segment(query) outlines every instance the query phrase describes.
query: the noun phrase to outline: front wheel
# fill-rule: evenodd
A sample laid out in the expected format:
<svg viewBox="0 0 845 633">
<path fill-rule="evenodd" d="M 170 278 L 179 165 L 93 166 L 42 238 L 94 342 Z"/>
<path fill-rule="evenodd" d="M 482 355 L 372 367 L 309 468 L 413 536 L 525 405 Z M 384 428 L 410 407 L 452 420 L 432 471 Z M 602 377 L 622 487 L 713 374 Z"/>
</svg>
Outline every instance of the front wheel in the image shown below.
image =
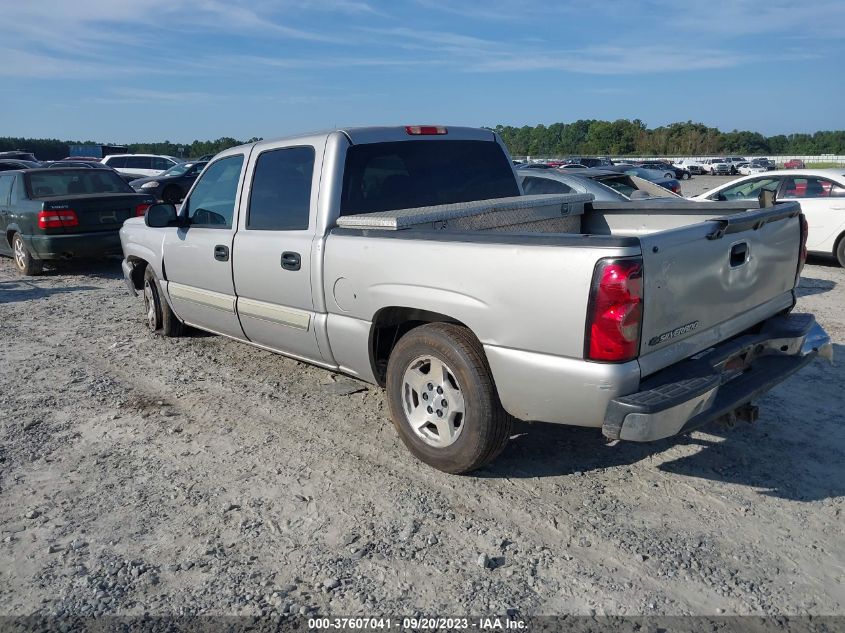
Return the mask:
<svg viewBox="0 0 845 633">
<path fill-rule="evenodd" d="M 840 266 L 845 268 L 845 234 L 839 238 L 836 250 L 834 254 Z"/>
<path fill-rule="evenodd" d="M 169 305 L 162 298 L 156 276 L 151 267 L 148 265 L 144 273 L 143 290 L 143 295 L 147 326 L 150 331 L 169 337 L 177 337 L 182 335 L 184 331 L 184 325 L 171 310 Z"/>
<path fill-rule="evenodd" d="M 425 463 L 441 471 L 454 474 L 467 473 L 487 465 L 499 455 L 509 440 L 512 420 L 501 405 L 483 349 L 471 332 L 464 327 L 445 323 L 434 323 L 417 327 L 402 337 L 390 355 L 387 372 L 387 396 L 392 419 L 401 438 L 412 454 Z"/>
<path fill-rule="evenodd" d="M 39 274 L 43 268 L 43 264 L 42 260 L 35 258 L 30 252 L 19 233 L 15 233 L 12 240 L 13 257 L 16 266 L 21 273 L 28 276 Z"/>
</svg>

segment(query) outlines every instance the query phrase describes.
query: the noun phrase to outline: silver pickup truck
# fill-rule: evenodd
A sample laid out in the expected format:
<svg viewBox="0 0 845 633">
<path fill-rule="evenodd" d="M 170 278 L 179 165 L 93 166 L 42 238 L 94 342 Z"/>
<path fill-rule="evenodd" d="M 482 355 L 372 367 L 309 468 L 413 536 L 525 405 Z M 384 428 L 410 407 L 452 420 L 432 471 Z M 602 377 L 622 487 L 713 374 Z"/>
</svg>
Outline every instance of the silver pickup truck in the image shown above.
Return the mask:
<svg viewBox="0 0 845 633">
<path fill-rule="evenodd" d="M 505 147 L 493 132 L 482 129 L 412 126 L 350 129 L 243 145 L 218 154 L 206 167 L 180 208 L 156 204 L 141 218 L 126 220 L 120 234 L 124 254 L 123 269 L 131 293 L 142 291 L 149 328 L 166 336 L 178 336 L 188 324 L 386 387 L 392 421 L 411 452 L 430 466 L 452 473 L 470 472 L 492 461 L 509 441 L 512 419 L 595 427 L 614 440 L 649 441 L 688 431 L 717 418 L 754 417 L 751 401 L 819 355 L 831 356 L 830 340 L 811 315 L 791 314 L 796 299 L 794 289 L 803 263 L 806 228 L 797 203 L 777 204 L 763 208 L 714 203 L 595 202 L 590 195 L 523 195 Z"/>
</svg>

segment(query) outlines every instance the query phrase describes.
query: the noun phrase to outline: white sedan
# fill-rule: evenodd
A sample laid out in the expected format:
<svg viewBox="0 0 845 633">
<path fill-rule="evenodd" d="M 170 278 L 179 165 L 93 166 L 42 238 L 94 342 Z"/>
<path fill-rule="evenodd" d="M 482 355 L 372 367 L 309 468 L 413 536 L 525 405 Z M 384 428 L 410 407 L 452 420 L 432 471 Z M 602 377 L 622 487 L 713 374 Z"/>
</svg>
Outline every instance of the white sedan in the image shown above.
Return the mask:
<svg viewBox="0 0 845 633">
<path fill-rule="evenodd" d="M 765 173 L 771 170 L 762 165 L 749 163 L 741 166 L 738 169 L 739 174 L 744 175 L 752 175 L 761 173 Z"/>
<path fill-rule="evenodd" d="M 727 183 L 693 198 L 693 200 L 757 200 L 761 191 L 768 190 L 775 194 L 775 200 L 795 200 L 799 202 L 809 226 L 807 247 L 809 252 L 834 256 L 845 268 L 845 166 L 836 169 L 798 170 L 783 170 L 748 176 Z"/>
</svg>

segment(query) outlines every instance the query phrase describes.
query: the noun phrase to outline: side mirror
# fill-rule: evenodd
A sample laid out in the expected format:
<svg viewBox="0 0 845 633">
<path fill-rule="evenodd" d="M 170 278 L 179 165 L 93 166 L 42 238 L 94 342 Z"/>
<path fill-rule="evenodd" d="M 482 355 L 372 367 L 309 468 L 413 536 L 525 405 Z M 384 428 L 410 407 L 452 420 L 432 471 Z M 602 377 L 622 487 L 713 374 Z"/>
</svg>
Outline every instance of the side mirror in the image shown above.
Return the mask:
<svg viewBox="0 0 845 633">
<path fill-rule="evenodd" d="M 171 204 L 156 204 L 149 207 L 145 213 L 145 223 L 148 227 L 157 228 L 164 228 L 178 224 L 178 218 L 175 205 Z"/>
</svg>

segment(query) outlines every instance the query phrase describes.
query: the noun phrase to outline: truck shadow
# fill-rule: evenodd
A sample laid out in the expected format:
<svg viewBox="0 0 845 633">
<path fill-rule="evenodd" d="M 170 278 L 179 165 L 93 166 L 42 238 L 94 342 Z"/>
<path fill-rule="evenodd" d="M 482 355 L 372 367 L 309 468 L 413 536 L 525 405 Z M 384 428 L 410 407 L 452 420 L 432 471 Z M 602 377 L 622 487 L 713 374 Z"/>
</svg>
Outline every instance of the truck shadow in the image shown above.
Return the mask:
<svg viewBox="0 0 845 633">
<path fill-rule="evenodd" d="M 59 275 L 84 275 L 106 279 L 118 279 L 123 277 L 123 275 L 119 259 L 112 258 L 110 259 L 86 259 L 62 260 L 46 262 L 41 276 L 51 277 Z"/>
<path fill-rule="evenodd" d="M 96 286 L 78 285 L 80 286 L 45 287 L 39 286 L 27 280 L 22 279 L 17 281 L 6 281 L 0 282 L 0 304 L 13 303 L 43 298 L 58 294 L 70 293 L 79 291 L 96 290 Z"/>
<path fill-rule="evenodd" d="M 807 374 L 794 376 L 762 401 L 761 419 L 753 424 L 741 423 L 731 429 L 712 423 L 692 434 L 645 444 L 620 442 L 610 445 L 596 429 L 523 422 L 514 427 L 514 438 L 498 460 L 476 475 L 489 478 L 557 477 L 629 466 L 649 458 L 658 470 L 680 476 L 751 487 L 763 495 L 796 501 L 810 501 L 845 497 L 845 426 L 836 393 L 836 385 L 845 383 L 845 366 L 829 367 L 825 361 L 817 360 L 802 371 Z M 843 357 L 845 345 L 834 345 L 834 357 Z"/>
<path fill-rule="evenodd" d="M 799 297 L 826 293 L 836 287 L 836 282 L 828 280 L 802 276 L 796 291 Z"/>
</svg>

